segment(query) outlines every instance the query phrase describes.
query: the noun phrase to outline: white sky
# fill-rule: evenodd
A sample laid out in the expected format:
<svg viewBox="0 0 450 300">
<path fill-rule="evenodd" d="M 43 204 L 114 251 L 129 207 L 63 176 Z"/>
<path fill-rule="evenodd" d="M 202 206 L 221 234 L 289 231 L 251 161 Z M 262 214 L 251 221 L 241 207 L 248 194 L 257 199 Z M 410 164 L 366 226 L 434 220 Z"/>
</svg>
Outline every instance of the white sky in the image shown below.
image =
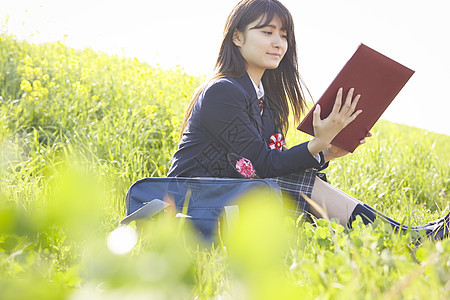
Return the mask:
<svg viewBox="0 0 450 300">
<path fill-rule="evenodd" d="M 418 1 L 414 0 L 378 0 L 374 1 L 354 0 L 281 0 L 294 16 L 300 64 L 300 72 L 313 96 L 317 100 L 361 42 L 416 71 L 416 72 L 381 118 L 450 135 L 450 124 L 448 114 L 450 95 L 447 91 L 450 83 L 450 4 L 445 0 Z M 238 0 L 148 0 L 144 1 L 90 0 L 67 1 L 61 0 L 0 0 L 0 18 L 1 30 L 36 43 L 44 41 L 63 41 L 66 45 L 76 48 L 88 47 L 108 53 L 135 57 L 152 65 L 158 64 L 166 68 L 173 68 L 179 65 L 193 75 L 210 74 L 216 59 L 226 17 Z M 7 15 L 10 19 L 5 26 Z"/>
</svg>

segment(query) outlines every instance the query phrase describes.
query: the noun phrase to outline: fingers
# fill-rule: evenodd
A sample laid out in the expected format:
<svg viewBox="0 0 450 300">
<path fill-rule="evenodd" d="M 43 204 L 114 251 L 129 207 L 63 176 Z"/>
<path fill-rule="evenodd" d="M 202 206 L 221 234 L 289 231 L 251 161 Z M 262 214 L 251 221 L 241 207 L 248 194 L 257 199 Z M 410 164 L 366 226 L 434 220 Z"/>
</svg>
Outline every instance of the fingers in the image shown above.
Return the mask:
<svg viewBox="0 0 450 300">
<path fill-rule="evenodd" d="M 321 109 L 319 104 L 317 104 L 315 110 L 314 108 L 313 117 L 313 126 L 315 126 L 319 125 L 319 124 L 321 120 L 320 115 Z"/>
<path fill-rule="evenodd" d="M 355 110 L 359 100 L 361 96 L 362 95 L 358 94 L 351 103 L 351 105 L 348 111 L 346 112 L 350 115 L 353 114 L 353 113 Z"/>
<path fill-rule="evenodd" d="M 353 96 L 354 92 L 354 88 L 351 88 L 348 92 L 345 99 L 344 103 L 342 103 L 343 90 L 342 86 L 337 92 L 335 102 L 331 113 L 329 114 L 331 115 L 344 114 L 342 115 L 346 117 L 351 116 L 356 108 L 358 102 L 361 96 L 360 94 L 359 94 L 354 97 Z"/>
<path fill-rule="evenodd" d="M 343 87 L 339 88 L 337 93 L 334 105 L 332 111 L 330 115 L 334 115 L 339 113 L 341 109 L 342 99 Z"/>
<path fill-rule="evenodd" d="M 341 110 L 342 113 L 347 114 L 351 111 L 352 106 L 352 102 L 354 90 L 354 88 L 350 88 L 350 89 L 347 94 L 344 105 L 343 106 Z M 350 114 L 351 116 L 351 113 Z"/>
<path fill-rule="evenodd" d="M 322 146 L 326 147 L 338 133 L 356 118 L 363 111 L 361 110 L 355 111 L 361 96 L 359 94 L 354 97 L 354 88 L 351 88 L 346 95 L 344 102 L 342 104 L 343 91 L 342 86 L 337 92 L 335 102 L 331 112 L 327 117 L 322 120 L 321 117 L 321 107 L 317 104 L 313 112 L 313 128 L 315 137 L 321 142 Z"/>
<path fill-rule="evenodd" d="M 362 110 L 357 110 L 359 111 L 354 112 L 351 116 L 347 118 L 344 124 L 345 125 L 344 127 L 346 126 L 355 120 L 358 115 L 362 113 Z"/>
<path fill-rule="evenodd" d="M 360 94 L 356 95 L 353 99 L 354 89 L 355 88 L 351 88 L 347 94 L 345 103 L 341 110 L 342 114 L 343 112 L 345 116 L 349 116 L 352 115 L 355 110 L 359 100 L 361 96 Z"/>
<path fill-rule="evenodd" d="M 371 132 L 367 132 L 366 136 L 361 141 L 360 139 L 360 144 L 362 144 L 366 143 L 366 138 L 372 137 L 372 133 Z"/>
<path fill-rule="evenodd" d="M 316 128 L 318 128 L 321 124 L 322 119 L 321 121 L 320 115 L 321 109 L 319 104 L 316 104 L 316 108 L 314 109 L 313 116 L 313 130 L 315 135 L 317 135 Z"/>
<path fill-rule="evenodd" d="M 355 88 L 350 88 L 346 96 L 345 102 L 341 109 L 342 110 L 338 113 L 344 118 L 345 122 L 344 120 L 345 127 L 346 126 L 354 120 L 355 120 L 358 115 L 362 112 L 361 110 L 355 111 L 356 108 L 359 100 L 361 96 L 360 94 L 356 95 L 353 99 L 354 89 Z"/>
</svg>

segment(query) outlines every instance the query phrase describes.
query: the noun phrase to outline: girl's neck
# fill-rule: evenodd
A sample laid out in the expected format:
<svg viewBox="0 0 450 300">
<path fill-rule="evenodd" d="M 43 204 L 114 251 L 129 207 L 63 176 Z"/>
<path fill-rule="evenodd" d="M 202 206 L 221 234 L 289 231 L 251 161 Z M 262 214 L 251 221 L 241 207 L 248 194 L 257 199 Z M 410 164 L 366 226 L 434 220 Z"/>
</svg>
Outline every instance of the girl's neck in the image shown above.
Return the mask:
<svg viewBox="0 0 450 300">
<path fill-rule="evenodd" d="M 260 82 L 265 70 L 252 70 L 247 68 L 247 72 L 250 77 L 256 85 L 257 86 L 259 86 Z"/>
</svg>

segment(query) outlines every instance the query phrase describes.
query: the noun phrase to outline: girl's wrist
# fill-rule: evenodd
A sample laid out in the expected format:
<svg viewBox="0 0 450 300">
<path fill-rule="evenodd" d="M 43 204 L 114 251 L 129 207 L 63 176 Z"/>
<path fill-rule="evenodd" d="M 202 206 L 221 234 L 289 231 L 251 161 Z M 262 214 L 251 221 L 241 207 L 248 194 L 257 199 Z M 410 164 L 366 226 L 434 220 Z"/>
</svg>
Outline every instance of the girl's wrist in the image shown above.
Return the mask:
<svg viewBox="0 0 450 300">
<path fill-rule="evenodd" d="M 322 153 L 324 158 L 324 163 L 326 163 L 335 158 L 332 153 L 332 152 L 328 150 L 330 149 L 325 149 L 321 151 L 323 152 Z"/>
<path fill-rule="evenodd" d="M 316 155 L 327 148 L 328 144 L 317 138 L 313 138 L 313 139 L 309 141 L 307 147 L 311 155 L 314 156 Z"/>
</svg>

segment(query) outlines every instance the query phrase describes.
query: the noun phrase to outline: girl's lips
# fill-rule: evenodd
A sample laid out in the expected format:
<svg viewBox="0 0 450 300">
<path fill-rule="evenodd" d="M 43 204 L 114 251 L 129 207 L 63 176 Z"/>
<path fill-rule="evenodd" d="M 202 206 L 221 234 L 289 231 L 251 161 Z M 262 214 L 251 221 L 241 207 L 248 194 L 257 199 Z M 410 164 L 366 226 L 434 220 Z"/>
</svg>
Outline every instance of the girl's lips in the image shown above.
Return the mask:
<svg viewBox="0 0 450 300">
<path fill-rule="evenodd" d="M 281 55 L 277 53 L 266 53 L 270 56 L 271 56 L 279 58 Z"/>
</svg>

